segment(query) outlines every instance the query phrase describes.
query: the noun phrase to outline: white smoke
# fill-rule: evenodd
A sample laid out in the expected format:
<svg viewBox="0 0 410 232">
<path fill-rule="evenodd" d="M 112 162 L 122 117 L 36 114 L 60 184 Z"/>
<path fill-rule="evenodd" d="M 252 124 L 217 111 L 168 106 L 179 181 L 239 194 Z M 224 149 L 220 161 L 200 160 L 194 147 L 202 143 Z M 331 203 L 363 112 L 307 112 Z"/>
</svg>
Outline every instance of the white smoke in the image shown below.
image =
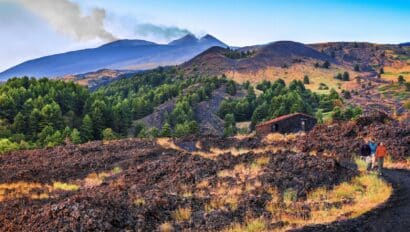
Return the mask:
<svg viewBox="0 0 410 232">
<path fill-rule="evenodd" d="M 115 15 L 111 13 L 109 18 L 106 17 L 106 10 L 102 8 L 93 8 L 86 14 L 77 3 L 67 0 L 0 0 L 0 2 L 6 2 L 17 4 L 29 11 L 42 18 L 53 28 L 57 31 L 70 37 L 80 41 L 96 41 L 100 40 L 107 41 L 112 41 L 117 39 L 117 37 L 136 38 L 141 38 L 164 42 L 173 39 L 179 38 L 187 34 L 192 34 L 189 30 L 173 26 L 168 26 L 149 23 L 140 21 L 136 18 L 119 15 Z M 106 26 L 110 28 L 109 32 Z"/>
<path fill-rule="evenodd" d="M 105 29 L 104 24 L 104 20 L 106 16 L 105 10 L 101 8 L 94 8 L 89 15 L 83 15 L 79 6 L 79 5 L 68 0 L 17 0 L 22 6 L 46 20 L 53 28 L 60 32 L 68 35 L 76 39 L 86 41 L 84 40 L 101 39 L 107 41 L 112 41 L 116 39 L 116 37 Z"/>
</svg>

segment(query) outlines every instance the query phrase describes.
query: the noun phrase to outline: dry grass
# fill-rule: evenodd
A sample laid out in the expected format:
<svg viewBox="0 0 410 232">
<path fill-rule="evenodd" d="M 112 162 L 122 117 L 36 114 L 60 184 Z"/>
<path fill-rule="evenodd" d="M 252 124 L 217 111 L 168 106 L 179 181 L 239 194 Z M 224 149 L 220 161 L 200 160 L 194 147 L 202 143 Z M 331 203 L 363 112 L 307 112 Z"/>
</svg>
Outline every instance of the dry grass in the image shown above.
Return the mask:
<svg viewBox="0 0 410 232">
<path fill-rule="evenodd" d="M 191 217 L 191 212 L 192 214 L 191 208 L 178 208 L 177 210 L 172 213 L 172 217 L 178 222 L 181 222 L 189 220 Z"/>
<path fill-rule="evenodd" d="M 390 81 L 397 82 L 398 76 L 401 75 L 405 78 L 406 81 L 410 81 L 410 63 L 409 61 L 406 63 L 402 62 L 398 63 L 396 63 L 392 66 L 385 66 L 384 68 L 384 72 L 386 72 L 382 75 L 382 79 Z"/>
<path fill-rule="evenodd" d="M 349 182 L 342 183 L 331 190 L 328 190 L 324 188 L 320 188 L 313 191 L 308 194 L 307 201 L 309 203 L 319 203 L 326 202 L 332 204 L 332 203 L 343 202 L 343 200 L 350 199 L 351 204 L 342 204 L 341 207 L 334 207 L 328 208 L 322 207 L 317 210 L 312 210 L 310 219 L 305 220 L 296 218 L 287 222 L 293 223 L 300 227 L 306 225 L 328 223 L 337 220 L 343 215 L 347 218 L 355 218 L 371 210 L 388 199 L 392 192 L 391 186 L 386 183 L 375 175 L 371 174 L 365 174 L 355 178 Z"/>
<path fill-rule="evenodd" d="M 36 200 L 45 199 L 50 198 L 55 191 L 76 191 L 80 188 L 78 185 L 60 182 L 54 182 L 52 185 L 46 184 L 18 181 L 20 182 L 0 184 L 0 201 L 10 200 L 24 198 L 28 198 Z"/>
<path fill-rule="evenodd" d="M 172 140 L 173 139 L 167 138 L 157 138 L 156 141 L 157 144 L 162 147 L 166 149 L 172 149 L 180 151 L 184 151 L 184 150 L 175 144 Z"/>
<path fill-rule="evenodd" d="M 174 230 L 174 229 L 173 225 L 169 222 L 166 222 L 162 224 L 159 227 L 159 231 L 162 232 L 173 232 Z"/>
<path fill-rule="evenodd" d="M 134 199 L 133 203 L 138 206 L 142 206 L 146 204 L 146 202 L 144 198 L 137 197 L 139 198 Z"/>
<path fill-rule="evenodd" d="M 293 80 L 303 80 L 304 75 L 308 75 L 311 83 L 305 86 L 313 91 L 322 93 L 326 93 L 332 88 L 339 90 L 344 89 L 344 85 L 349 83 L 349 82 L 345 82 L 332 78 L 338 73 L 342 73 L 347 70 L 341 66 L 332 65 L 331 69 L 313 68 L 315 62 L 311 61 L 306 62 L 301 64 L 294 64 L 287 68 L 274 67 L 270 67 L 266 69 L 250 73 L 233 72 L 229 72 L 225 73 L 228 77 L 240 83 L 250 80 L 254 84 L 258 83 L 264 80 L 274 81 L 280 78 L 284 80 L 288 84 Z M 329 88 L 329 90 L 318 90 L 320 83 L 325 83 Z M 357 76 L 359 73 L 348 71 L 351 77 Z M 341 89 L 337 88 L 341 85 Z M 354 82 L 353 80 L 350 82 Z"/>
<path fill-rule="evenodd" d="M 84 180 L 84 187 L 89 188 L 95 187 L 100 185 L 104 182 L 106 178 L 118 174 L 122 172 L 122 170 L 120 167 L 116 167 L 111 170 L 106 172 L 94 173 L 90 173 Z"/>
<path fill-rule="evenodd" d="M 274 133 L 270 133 L 263 138 L 262 142 L 268 144 L 275 142 L 282 141 L 288 141 L 297 139 L 300 136 L 304 134 L 302 133 L 296 133 L 288 134 Z"/>
<path fill-rule="evenodd" d="M 359 171 L 363 172 L 367 170 L 367 164 L 364 160 L 359 157 L 355 157 L 354 160 L 356 164 Z"/>
<path fill-rule="evenodd" d="M 410 158 L 409 156 L 406 160 L 400 161 L 393 161 L 391 157 L 392 156 L 387 156 L 384 160 L 384 167 L 390 169 L 401 169 L 410 170 Z"/>
<path fill-rule="evenodd" d="M 217 173 L 218 181 L 215 186 L 208 188 L 211 199 L 205 206 L 206 213 L 217 209 L 230 210 L 236 210 L 239 201 L 242 197 L 242 195 L 261 188 L 263 187 L 258 178 L 263 172 L 263 168 L 269 163 L 269 157 L 263 156 L 258 158 L 251 164 L 239 164 L 230 169 L 222 170 Z M 207 179 L 197 184 L 197 189 L 203 190 L 208 187 L 209 183 Z M 232 178 L 236 183 L 233 185 L 231 184 Z"/>
<path fill-rule="evenodd" d="M 345 218 L 355 218 L 373 209 L 388 199 L 392 192 L 392 187 L 377 176 L 363 171 L 362 174 L 347 182 L 342 183 L 329 189 L 325 187 L 321 187 L 309 192 L 305 201 L 296 201 L 296 192 L 292 189 L 288 189 L 281 193 L 277 188 L 273 187 L 264 190 L 271 194 L 271 199 L 266 205 L 266 211 L 270 212 L 272 216 L 272 223 L 282 221 L 290 225 L 280 229 L 284 231 L 289 229 L 298 228 L 308 225 L 317 224 L 328 223 Z M 305 204 L 310 205 L 316 205 L 316 207 L 312 207 L 308 217 L 298 216 Z M 361 160 L 357 160 L 359 168 L 363 168 L 363 164 L 361 164 Z M 236 228 L 245 228 L 244 226 L 236 225 Z"/>
<path fill-rule="evenodd" d="M 223 230 L 225 232 L 260 232 L 265 231 L 267 230 L 267 226 L 265 221 L 261 219 L 249 219 L 251 220 L 247 220 L 244 225 L 238 224 L 240 223 L 235 223 L 235 224 Z"/>
<path fill-rule="evenodd" d="M 0 202 L 2 201 L 22 198 L 25 197 L 33 199 L 41 199 L 48 198 L 50 192 L 53 190 L 51 186 L 38 183 L 22 182 L 18 182 L 14 183 L 0 184 Z"/>
<path fill-rule="evenodd" d="M 65 183 L 59 182 L 54 182 L 53 185 L 53 189 L 57 190 L 72 191 L 76 191 L 80 188 L 79 187 L 78 185 Z"/>
<path fill-rule="evenodd" d="M 297 198 L 297 194 L 296 190 L 292 188 L 289 188 L 285 190 L 283 194 L 283 201 L 285 204 L 289 204 L 293 202 L 296 202 Z"/>
</svg>

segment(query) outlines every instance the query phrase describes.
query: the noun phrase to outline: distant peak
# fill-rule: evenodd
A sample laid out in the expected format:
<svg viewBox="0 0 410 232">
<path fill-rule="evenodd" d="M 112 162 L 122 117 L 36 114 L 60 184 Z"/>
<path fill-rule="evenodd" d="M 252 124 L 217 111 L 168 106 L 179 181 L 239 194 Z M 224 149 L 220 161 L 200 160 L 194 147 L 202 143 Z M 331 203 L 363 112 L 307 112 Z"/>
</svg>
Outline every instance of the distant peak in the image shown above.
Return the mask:
<svg viewBox="0 0 410 232">
<path fill-rule="evenodd" d="M 204 35 L 206 36 L 201 37 L 199 41 L 201 42 L 212 43 L 215 45 L 225 47 L 227 47 L 227 45 L 215 37 L 209 34 Z"/>
<path fill-rule="evenodd" d="M 191 43 L 195 43 L 199 41 L 198 40 L 193 34 L 190 33 L 178 39 L 174 40 L 169 43 L 169 45 L 179 45 Z"/>
<path fill-rule="evenodd" d="M 209 34 L 204 35 L 206 36 L 201 37 L 201 39 L 213 39 L 217 40 L 215 37 Z"/>
</svg>

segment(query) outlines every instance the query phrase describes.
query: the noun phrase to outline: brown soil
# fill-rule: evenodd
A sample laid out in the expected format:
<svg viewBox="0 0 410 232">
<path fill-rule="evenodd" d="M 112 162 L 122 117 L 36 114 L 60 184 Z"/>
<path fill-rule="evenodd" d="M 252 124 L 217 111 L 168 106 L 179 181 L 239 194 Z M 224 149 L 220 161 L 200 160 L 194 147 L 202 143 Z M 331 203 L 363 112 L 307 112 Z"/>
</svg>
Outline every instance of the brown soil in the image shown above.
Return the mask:
<svg viewBox="0 0 410 232">
<path fill-rule="evenodd" d="M 271 198 L 268 190 L 275 187 L 281 191 L 290 188 L 296 190 L 297 196 L 302 199 L 309 190 L 322 186 L 331 186 L 354 176 L 355 172 L 342 167 L 333 159 L 286 151 L 257 153 L 248 152 L 235 156 L 229 152 L 211 159 L 179 149 L 165 149 L 152 140 L 130 139 L 107 143 L 95 142 L 77 146 L 68 145 L 50 149 L 14 152 L 0 157 L 0 182 L 6 185 L 0 205 L 0 231 L 150 231 L 157 230 L 162 223 L 169 222 L 175 230 L 206 231 L 220 230 L 236 222 L 242 223 L 249 216 L 263 216 L 268 218 L 273 216 L 264 208 Z M 257 138 L 245 140 L 232 139 L 222 140 L 203 138 L 204 152 L 206 147 L 229 146 L 253 148 L 261 144 Z M 223 188 L 238 189 L 236 207 L 221 204 L 220 208 L 209 211 L 205 206 L 220 196 L 216 193 Z M 235 167 L 252 167 L 256 160 L 262 157 L 270 159 L 265 166 L 261 166 L 250 174 Z M 78 190 L 63 191 L 50 188 L 56 181 L 79 186 Z M 176 220 L 174 211 L 182 208 L 191 208 L 190 218 L 186 220 Z M 232 172 L 237 169 L 237 174 L 230 176 L 217 175 L 222 171 Z M 186 138 L 176 142 L 189 144 L 190 139 Z M 309 217 L 309 209 L 305 213 L 295 216 L 302 217 Z M 18 189 L 16 183 L 28 185 Z M 249 190 L 244 190 L 247 185 L 253 185 Z M 98 179 L 90 183 L 90 178 Z M 271 226 L 284 225 L 280 223 Z M 308 204 L 303 209 L 308 209 Z"/>
</svg>

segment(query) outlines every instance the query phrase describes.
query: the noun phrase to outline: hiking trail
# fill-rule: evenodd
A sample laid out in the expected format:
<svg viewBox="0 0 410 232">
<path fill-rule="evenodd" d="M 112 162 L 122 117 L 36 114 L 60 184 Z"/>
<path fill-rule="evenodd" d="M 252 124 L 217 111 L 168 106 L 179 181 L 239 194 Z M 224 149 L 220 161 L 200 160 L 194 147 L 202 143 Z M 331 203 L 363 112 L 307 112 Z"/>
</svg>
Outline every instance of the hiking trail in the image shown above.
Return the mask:
<svg viewBox="0 0 410 232">
<path fill-rule="evenodd" d="M 387 202 L 375 209 L 366 213 L 358 218 L 321 225 L 316 225 L 305 227 L 296 231 L 363 231 L 370 232 L 368 231 L 387 232 L 393 231 L 396 232 L 405 232 L 410 231 L 410 171 L 406 170 L 392 170 L 384 169 L 384 177 L 388 182 L 392 184 L 393 190 L 392 195 Z"/>
</svg>

